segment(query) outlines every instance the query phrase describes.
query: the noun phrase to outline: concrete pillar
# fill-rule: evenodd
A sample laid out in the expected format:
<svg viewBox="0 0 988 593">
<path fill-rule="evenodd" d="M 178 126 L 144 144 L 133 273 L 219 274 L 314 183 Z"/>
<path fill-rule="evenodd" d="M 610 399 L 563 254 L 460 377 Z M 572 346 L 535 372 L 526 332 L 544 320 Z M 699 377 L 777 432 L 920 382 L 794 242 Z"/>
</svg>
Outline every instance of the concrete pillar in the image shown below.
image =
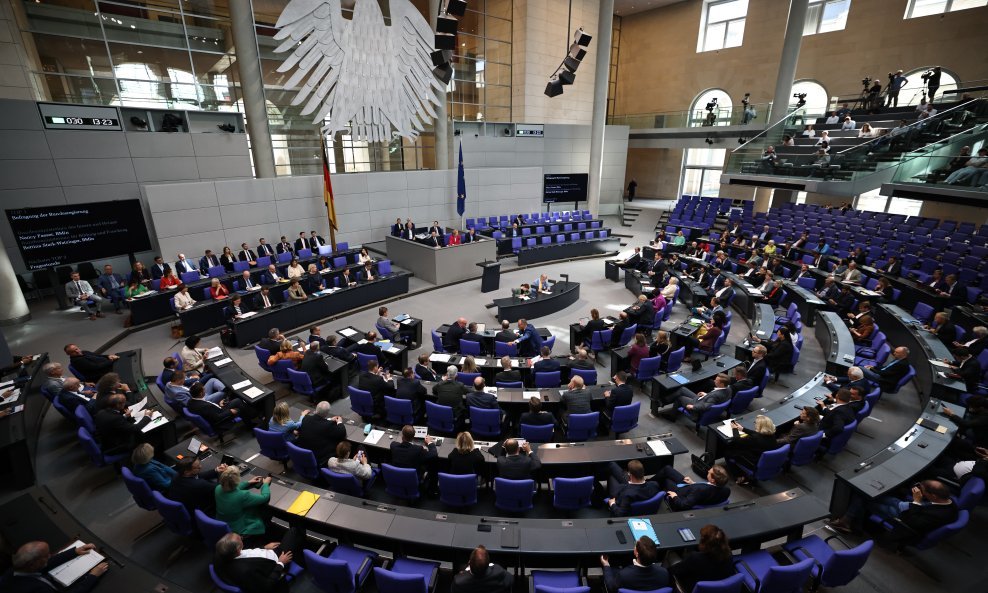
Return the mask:
<svg viewBox="0 0 988 593">
<path fill-rule="evenodd" d="M 20 288 L 6 249 L 0 238 L 0 325 L 12 325 L 24 322 L 30 319 L 31 315 L 23 294 Z M 55 286 L 56 291 L 61 287 Z M 5 360 L 9 361 L 9 357 Z"/>
<path fill-rule="evenodd" d="M 608 86 L 614 7 L 614 0 L 600 0 L 597 34 L 593 40 L 596 51 L 593 112 L 591 131 L 591 142 L 588 193 L 588 208 L 595 217 L 599 214 L 604 142 L 604 134 L 606 122 Z"/>
<path fill-rule="evenodd" d="M 449 134 L 448 129 L 447 102 L 447 93 L 445 87 L 440 95 L 440 105 L 436 108 L 437 115 L 434 124 L 435 160 L 435 170 L 441 170 L 450 168 Z M 431 28 L 436 31 L 438 13 L 442 0 L 429 0 L 429 20 Z"/>
<path fill-rule="evenodd" d="M 239 75 L 247 129 L 249 135 L 256 178 L 271 178 L 276 176 L 274 157 L 263 85 L 263 75 L 260 62 L 253 16 L 252 0 L 240 0 L 229 4 L 231 26 L 237 58 L 236 62 Z"/>
<path fill-rule="evenodd" d="M 755 189 L 754 200 L 754 210 L 760 212 L 767 212 L 772 205 L 773 188 L 758 187 Z"/>
<path fill-rule="evenodd" d="M 783 45 L 773 100 L 772 110 L 767 123 L 771 124 L 783 118 L 786 114 L 797 66 L 809 0 L 790 0 L 790 4 Z"/>
</svg>

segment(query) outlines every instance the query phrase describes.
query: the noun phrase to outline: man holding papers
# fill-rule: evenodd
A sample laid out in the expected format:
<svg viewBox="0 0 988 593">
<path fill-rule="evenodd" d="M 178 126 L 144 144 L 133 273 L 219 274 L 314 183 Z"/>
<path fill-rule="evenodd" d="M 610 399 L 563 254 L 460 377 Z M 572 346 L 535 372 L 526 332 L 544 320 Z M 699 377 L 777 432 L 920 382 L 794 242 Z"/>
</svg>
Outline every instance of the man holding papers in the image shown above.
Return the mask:
<svg viewBox="0 0 988 593">
<path fill-rule="evenodd" d="M 12 572 L 3 581 L 3 590 L 7 593 L 44 593 L 58 591 L 67 591 L 71 593 L 86 593 L 93 590 L 109 567 L 108 563 L 100 561 L 103 557 L 95 553 L 93 544 L 77 545 L 52 556 L 48 543 L 41 541 L 32 541 L 22 545 L 12 557 Z M 74 574 L 76 566 L 92 567 L 81 576 Z M 75 566 L 69 566 L 78 560 L 81 562 Z M 86 560 L 96 560 L 94 565 Z"/>
</svg>

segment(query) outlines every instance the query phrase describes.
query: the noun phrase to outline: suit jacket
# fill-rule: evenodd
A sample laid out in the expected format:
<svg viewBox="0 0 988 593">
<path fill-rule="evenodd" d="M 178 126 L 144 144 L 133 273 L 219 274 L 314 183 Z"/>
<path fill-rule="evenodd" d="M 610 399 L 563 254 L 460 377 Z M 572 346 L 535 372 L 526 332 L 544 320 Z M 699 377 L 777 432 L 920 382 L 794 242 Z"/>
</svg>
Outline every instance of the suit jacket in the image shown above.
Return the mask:
<svg viewBox="0 0 988 593">
<path fill-rule="evenodd" d="M 209 267 L 213 267 L 220 266 L 221 264 L 217 256 L 214 255 L 209 257 L 205 256 L 201 257 L 199 261 L 199 270 L 202 275 L 207 275 Z"/>
<path fill-rule="evenodd" d="M 454 576 L 450 593 L 510 593 L 513 582 L 513 575 L 497 564 L 488 566 L 484 575 L 479 577 L 474 575 L 469 571 L 465 570 Z"/>
<path fill-rule="evenodd" d="M 774 370 L 778 368 L 783 368 L 791 365 L 794 348 L 793 344 L 789 340 L 784 340 L 771 347 L 763 359 L 769 368 Z"/>
<path fill-rule="evenodd" d="M 276 353 L 280 351 L 280 342 L 267 337 L 260 340 L 257 345 L 263 349 L 268 351 L 272 354 Z"/>
<path fill-rule="evenodd" d="M 194 514 L 194 509 L 199 509 L 212 516 L 215 509 L 215 491 L 217 474 L 215 470 L 207 470 L 194 477 L 186 477 L 178 476 L 173 479 L 166 493 L 167 498 L 185 505 L 190 515 Z"/>
<path fill-rule="evenodd" d="M 164 270 L 167 266 L 167 264 L 152 264 L 149 268 L 145 268 L 144 271 L 148 273 L 150 279 L 161 279 L 164 275 Z"/>
<path fill-rule="evenodd" d="M 610 345 L 613 348 L 617 348 L 624 330 L 630 326 L 630 322 L 626 320 L 620 320 L 613 325 L 612 330 Z"/>
<path fill-rule="evenodd" d="M 831 439 L 842 431 L 844 427 L 852 422 L 856 419 L 854 410 L 850 405 L 846 404 L 837 406 L 833 408 L 823 410 L 819 429 L 823 430 L 827 439 Z"/>
<path fill-rule="evenodd" d="M 199 272 L 198 268 L 194 265 L 192 261 L 187 259 L 185 260 L 180 260 L 175 262 L 173 266 L 174 271 L 177 276 L 181 277 L 181 274 L 194 271 Z"/>
<path fill-rule="evenodd" d="M 302 249 L 311 249 L 311 244 L 308 238 L 297 238 L 294 243 L 295 253 Z"/>
<path fill-rule="evenodd" d="M 99 582 L 99 578 L 86 573 L 68 588 L 56 587 L 56 582 L 53 578 L 44 576 L 55 568 L 77 557 L 73 548 L 54 555 L 49 560 L 43 572 L 37 575 L 13 575 L 11 571 L 1 577 L 0 581 L 3 585 L 5 593 L 52 593 L 56 592 L 69 593 L 87 593 L 93 590 Z"/>
<path fill-rule="evenodd" d="M 190 399 L 187 405 L 189 411 L 200 416 L 213 427 L 222 430 L 227 428 L 232 425 L 235 417 L 230 411 L 204 399 Z"/>
<path fill-rule="evenodd" d="M 731 388 L 715 389 L 709 392 L 703 397 L 694 402 L 693 412 L 698 414 L 707 410 L 713 406 L 730 400 L 732 393 Z"/>
<path fill-rule="evenodd" d="M 522 381 L 520 371 L 511 369 L 513 370 L 503 370 L 497 373 L 494 378 L 495 383 L 500 383 L 517 382 Z"/>
<path fill-rule="evenodd" d="M 66 295 L 73 301 L 78 301 L 83 294 L 92 295 L 96 293 L 88 281 L 80 279 L 78 282 L 72 281 L 66 283 L 65 287 Z"/>
<path fill-rule="evenodd" d="M 630 514 L 632 503 L 643 501 L 653 497 L 659 492 L 660 488 L 656 482 L 651 481 L 647 481 L 642 484 L 631 484 L 626 482 L 618 485 L 617 490 L 611 493 L 616 503 L 610 507 L 611 514 L 617 516 L 626 516 Z"/>
<path fill-rule="evenodd" d="M 468 392 L 467 387 L 462 383 L 456 380 L 451 381 L 444 380 L 433 386 L 432 392 L 437 398 L 437 403 L 441 405 L 452 407 L 455 419 L 461 417 L 464 411 L 464 397 Z"/>
<path fill-rule="evenodd" d="M 271 245 L 267 244 L 261 245 L 259 244 L 255 252 L 261 257 L 266 256 L 271 256 L 275 254 L 275 250 L 273 249 Z"/>
<path fill-rule="evenodd" d="M 313 386 L 328 382 L 331 377 L 331 372 L 321 352 L 308 351 L 303 357 L 298 369 L 309 374 Z"/>
<path fill-rule="evenodd" d="M 949 297 L 949 303 L 951 306 L 965 304 L 967 301 L 967 287 L 962 281 L 956 281 L 953 285 L 942 290 L 948 293 Z"/>
<path fill-rule="evenodd" d="M 972 356 L 960 364 L 957 369 L 953 370 L 953 374 L 956 374 L 960 380 L 964 381 L 968 392 L 976 393 L 982 373 L 981 365 L 977 359 Z M 955 360 L 953 364 L 958 364 Z"/>
<path fill-rule="evenodd" d="M 142 435 L 141 429 L 152 420 L 147 416 L 143 416 L 137 423 L 131 418 L 125 417 L 122 412 L 108 408 L 103 408 L 94 416 L 94 421 L 102 449 L 106 453 L 131 451 L 138 442 Z"/>
<path fill-rule="evenodd" d="M 230 323 L 234 321 L 237 314 L 238 314 L 236 308 L 231 304 L 230 306 L 224 307 L 224 317 L 226 322 Z M 250 309 L 244 302 L 242 298 L 239 308 L 241 314 L 248 312 Z"/>
<path fill-rule="evenodd" d="M 740 391 L 743 391 L 751 388 L 755 386 L 751 378 L 746 376 L 745 379 L 737 380 L 733 377 L 730 378 L 728 388 L 730 389 L 732 397 Z"/>
<path fill-rule="evenodd" d="M 437 450 L 434 442 L 426 447 L 414 442 L 392 442 L 390 446 L 391 458 L 391 465 L 402 468 L 407 468 L 416 469 L 420 474 L 424 473 L 426 463 L 437 457 Z"/>
<path fill-rule="evenodd" d="M 437 381 L 437 377 L 436 374 L 431 367 L 419 364 L 415 364 L 414 371 L 422 380 L 431 381 Z"/>
<path fill-rule="evenodd" d="M 550 372 L 559 371 L 561 367 L 559 361 L 553 358 L 544 358 L 533 364 L 533 372 Z"/>
<path fill-rule="evenodd" d="M 394 385 L 380 376 L 363 370 L 358 377 L 358 388 L 370 392 L 374 403 L 375 410 L 381 413 L 384 411 L 384 395 L 390 396 L 395 393 Z"/>
<path fill-rule="evenodd" d="M 777 445 L 788 444 L 793 444 L 801 438 L 814 435 L 820 430 L 820 425 L 800 421 L 793 424 L 789 432 L 784 435 L 779 437 L 776 441 Z"/>
<path fill-rule="evenodd" d="M 534 451 L 527 455 L 522 454 L 514 455 L 505 455 L 499 456 L 497 460 L 498 476 L 506 479 L 519 480 L 534 479 L 533 474 L 541 468 L 541 462 Z"/>
<path fill-rule="evenodd" d="M 424 385 L 418 380 L 413 378 L 409 379 L 402 377 L 397 380 L 396 396 L 398 398 L 412 401 L 412 409 L 413 413 L 416 418 L 421 418 L 424 408 L 424 402 L 427 391 Z"/>
<path fill-rule="evenodd" d="M 263 294 L 259 292 L 255 295 L 253 297 L 251 305 L 254 310 L 260 311 L 266 308 L 265 306 Z M 270 292 L 268 295 L 268 302 L 271 307 L 278 304 L 274 299 Z"/>
<path fill-rule="evenodd" d="M 688 484 L 675 488 L 676 497 L 667 498 L 670 508 L 675 511 L 689 510 L 697 506 L 703 506 L 720 503 L 728 499 L 730 495 L 730 488 L 726 486 L 717 486 L 704 481 L 692 484 Z"/>
<path fill-rule="evenodd" d="M 84 380 L 90 382 L 96 382 L 105 374 L 113 370 L 113 361 L 106 356 L 93 353 L 89 351 L 83 351 L 81 355 L 71 357 L 69 362 L 73 368 L 84 376 Z"/>
<path fill-rule="evenodd" d="M 289 583 L 283 579 L 283 569 L 280 564 L 268 558 L 250 557 L 246 558 L 238 558 L 228 562 L 217 562 L 214 567 L 221 579 L 227 583 L 238 587 L 245 593 L 286 593 L 289 589 Z"/>
<path fill-rule="evenodd" d="M 641 591 L 657 590 L 669 586 L 670 578 L 667 569 L 662 566 L 660 562 L 656 562 L 648 566 L 638 566 L 633 563 L 619 569 L 615 569 L 610 566 L 603 567 L 603 576 L 608 591 L 616 592 L 620 588 Z"/>
<path fill-rule="evenodd" d="M 383 354 L 380 348 L 373 343 L 367 342 L 363 344 L 359 344 L 354 348 L 354 352 L 358 352 L 362 354 L 376 356 L 379 362 L 383 365 L 384 361 Z"/>
<path fill-rule="evenodd" d="M 313 451 L 319 466 L 325 466 L 329 458 L 334 455 L 338 443 L 346 439 L 347 434 L 345 426 L 330 419 L 321 417 L 315 414 L 307 414 L 301 421 L 295 445 Z"/>
<path fill-rule="evenodd" d="M 346 362 L 352 362 L 356 360 L 355 354 L 347 349 L 340 346 L 332 346 L 323 350 L 325 353 L 333 357 Z"/>
<path fill-rule="evenodd" d="M 291 242 L 279 242 L 276 246 L 276 250 L 278 254 L 284 253 L 286 252 L 290 253 L 294 253 L 294 248 Z"/>
<path fill-rule="evenodd" d="M 483 409 L 497 409 L 499 408 L 497 400 L 495 396 L 487 392 L 472 390 L 466 397 L 466 405 L 469 407 L 473 407 Z"/>
<path fill-rule="evenodd" d="M 519 419 L 519 426 L 523 424 L 535 426 L 540 426 L 550 424 L 555 424 L 555 417 L 549 412 L 542 411 L 538 413 L 524 412 Z"/>
<path fill-rule="evenodd" d="M 57 392 L 57 397 L 59 401 L 70 413 L 75 414 L 75 408 L 83 404 L 92 415 L 94 408 L 94 400 L 88 398 L 84 399 L 77 393 L 62 389 Z"/>
<path fill-rule="evenodd" d="M 503 342 L 507 343 L 515 340 L 517 336 L 513 331 L 509 330 L 503 330 L 498 332 L 495 336 L 495 341 L 499 342 Z"/>
<path fill-rule="evenodd" d="M 457 322 L 450 325 L 450 326 L 445 335 L 444 344 L 444 349 L 454 352 L 459 352 L 459 341 L 466 333 L 466 328 L 461 327 Z"/>
<path fill-rule="evenodd" d="M 653 321 L 655 312 L 654 311 L 650 299 L 643 302 L 632 306 L 631 308 L 634 315 L 634 323 L 644 323 L 649 326 Z"/>
<path fill-rule="evenodd" d="M 583 414 L 592 412 L 591 402 L 592 398 L 590 391 L 585 389 L 570 390 L 560 396 L 560 401 L 569 414 Z"/>
<path fill-rule="evenodd" d="M 111 279 L 111 275 L 103 274 L 97 278 L 97 286 L 101 289 L 106 290 L 108 293 L 113 290 Z M 126 288 L 126 282 L 121 274 L 113 273 L 112 278 L 117 281 L 117 289 L 122 289 Z"/>
<path fill-rule="evenodd" d="M 608 415 L 613 415 L 614 408 L 618 406 L 622 406 L 631 404 L 633 400 L 633 389 L 626 383 L 611 388 L 609 397 L 605 399 L 605 407 Z"/>
<path fill-rule="evenodd" d="M 880 376 L 879 384 L 883 391 L 888 391 L 893 390 L 898 383 L 909 371 L 909 364 L 908 360 L 901 360 L 890 357 L 885 364 L 871 370 Z"/>
</svg>

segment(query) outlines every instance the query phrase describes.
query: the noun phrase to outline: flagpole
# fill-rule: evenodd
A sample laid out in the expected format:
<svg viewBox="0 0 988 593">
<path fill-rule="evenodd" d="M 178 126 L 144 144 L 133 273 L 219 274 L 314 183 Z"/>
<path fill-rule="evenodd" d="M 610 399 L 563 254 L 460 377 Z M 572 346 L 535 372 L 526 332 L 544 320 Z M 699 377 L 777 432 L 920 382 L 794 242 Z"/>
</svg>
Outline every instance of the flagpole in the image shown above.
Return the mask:
<svg viewBox="0 0 988 593">
<path fill-rule="evenodd" d="M 322 157 L 324 184 L 324 203 L 326 207 L 327 221 L 328 219 L 332 251 L 337 251 L 337 244 L 335 234 L 336 227 L 335 206 L 330 177 L 328 156 L 326 148 L 325 140 L 321 136 L 322 144 Z"/>
</svg>

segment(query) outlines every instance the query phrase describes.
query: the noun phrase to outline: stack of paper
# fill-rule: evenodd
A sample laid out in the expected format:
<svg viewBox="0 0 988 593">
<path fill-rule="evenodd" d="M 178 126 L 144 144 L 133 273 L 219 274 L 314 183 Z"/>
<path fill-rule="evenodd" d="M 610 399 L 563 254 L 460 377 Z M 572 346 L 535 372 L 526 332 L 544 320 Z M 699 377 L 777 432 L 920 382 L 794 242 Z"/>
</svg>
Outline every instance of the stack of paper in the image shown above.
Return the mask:
<svg viewBox="0 0 988 593">
<path fill-rule="evenodd" d="M 253 386 L 243 391 L 243 395 L 247 397 L 252 399 L 258 397 L 264 393 L 263 389 Z"/>
<path fill-rule="evenodd" d="M 534 397 L 538 398 L 542 396 L 541 395 L 540 392 L 536 391 L 523 391 L 523 396 L 527 399 Z"/>
<path fill-rule="evenodd" d="M 339 330 L 339 333 L 345 337 L 350 337 L 357 334 L 357 332 L 350 328 L 346 328 Z"/>
<path fill-rule="evenodd" d="M 365 436 L 364 443 L 373 444 L 377 444 L 379 440 L 383 437 L 385 431 L 377 429 L 373 429 Z"/>
<path fill-rule="evenodd" d="M 476 357 L 475 362 L 477 366 L 483 366 L 487 364 L 487 360 L 483 358 L 477 358 Z"/>
<path fill-rule="evenodd" d="M 218 356 L 222 355 L 223 351 L 221 347 L 215 346 L 217 347 L 210 348 L 206 353 L 205 357 L 208 359 Z"/>
<path fill-rule="evenodd" d="M 47 573 L 64 587 L 68 587 L 103 561 L 106 558 L 92 549 L 89 553 L 79 556 L 54 568 Z M 72 544 L 60 551 L 76 548 L 85 544 L 81 540 L 77 540 Z"/>
<path fill-rule="evenodd" d="M 252 385 L 251 379 L 246 379 L 246 380 L 236 383 L 231 386 L 233 390 L 240 390 L 248 387 Z"/>
<path fill-rule="evenodd" d="M 253 311 L 250 311 L 242 313 L 241 314 L 239 318 L 241 319 L 245 319 L 253 316 L 257 314 L 257 312 Z"/>
<path fill-rule="evenodd" d="M 648 445 L 652 451 L 656 456 L 672 456 L 671 452 L 665 442 L 661 440 L 648 440 Z"/>
<path fill-rule="evenodd" d="M 214 363 L 217 367 L 221 367 L 231 362 L 231 358 L 227 357 L 214 361 Z"/>
<path fill-rule="evenodd" d="M 717 426 L 717 430 L 723 435 L 728 438 L 733 438 L 733 430 L 730 419 L 724 420 L 721 424 Z"/>
<path fill-rule="evenodd" d="M 449 362 L 451 356 L 448 354 L 434 353 L 430 355 L 429 360 L 433 362 L 439 362 L 444 363 Z"/>
</svg>

